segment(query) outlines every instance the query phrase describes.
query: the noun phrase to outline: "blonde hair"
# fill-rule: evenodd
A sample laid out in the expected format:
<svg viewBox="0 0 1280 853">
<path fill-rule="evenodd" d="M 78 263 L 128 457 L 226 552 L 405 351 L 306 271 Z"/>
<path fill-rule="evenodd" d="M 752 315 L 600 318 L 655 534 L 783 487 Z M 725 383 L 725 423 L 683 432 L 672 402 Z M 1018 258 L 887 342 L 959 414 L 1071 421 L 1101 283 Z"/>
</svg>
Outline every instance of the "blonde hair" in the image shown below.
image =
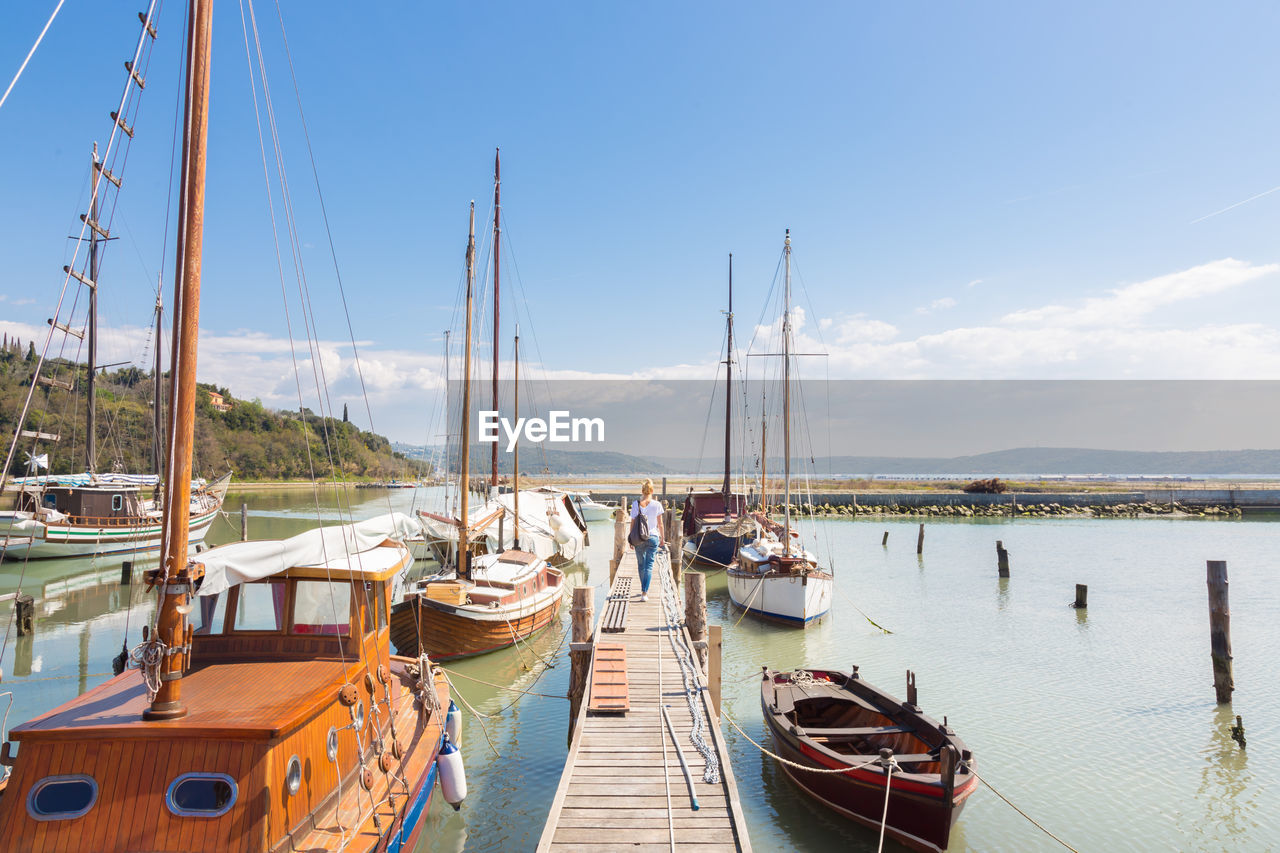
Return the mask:
<svg viewBox="0 0 1280 853">
<path fill-rule="evenodd" d="M 652 479 L 646 478 L 641 485 L 641 491 L 642 495 L 653 495 L 654 491 L 654 485 Z"/>
</svg>

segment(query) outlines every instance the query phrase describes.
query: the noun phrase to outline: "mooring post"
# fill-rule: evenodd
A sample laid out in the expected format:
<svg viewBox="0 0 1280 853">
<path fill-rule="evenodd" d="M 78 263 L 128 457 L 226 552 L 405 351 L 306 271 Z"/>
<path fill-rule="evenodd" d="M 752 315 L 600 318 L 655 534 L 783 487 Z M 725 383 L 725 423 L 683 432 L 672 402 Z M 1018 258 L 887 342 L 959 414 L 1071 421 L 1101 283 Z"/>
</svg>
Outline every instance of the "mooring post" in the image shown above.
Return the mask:
<svg viewBox="0 0 1280 853">
<path fill-rule="evenodd" d="M 685 609 L 685 618 L 690 637 L 698 654 L 700 666 L 705 670 L 707 662 L 706 628 L 707 624 L 706 595 L 705 575 L 700 572 L 692 571 L 684 575 Z"/>
<path fill-rule="evenodd" d="M 573 591 L 571 618 L 571 638 L 570 653 L 571 667 L 568 694 L 570 702 L 570 712 L 568 734 L 568 744 L 572 743 L 576 720 L 579 713 L 589 674 L 592 652 L 593 617 L 595 588 L 591 586 L 577 586 Z"/>
<path fill-rule="evenodd" d="M 672 577 L 677 586 L 681 583 L 683 552 L 680 519 L 675 509 L 668 510 L 669 524 L 666 530 L 666 540 Z"/>
<path fill-rule="evenodd" d="M 664 476 L 662 479 L 662 500 L 664 504 L 668 501 L 668 478 Z"/>
<path fill-rule="evenodd" d="M 996 547 L 998 562 L 998 576 L 1002 578 L 1006 578 L 1010 577 L 1010 569 L 1008 552 L 1003 546 L 1002 540 L 997 540 Z"/>
<path fill-rule="evenodd" d="M 1087 608 L 1088 588 L 1086 584 L 1075 584 L 1075 600 L 1072 606 L 1078 609 L 1083 609 Z"/>
<path fill-rule="evenodd" d="M 247 504 L 246 502 L 242 502 L 240 510 L 241 532 L 241 541 L 247 541 L 249 537 L 248 534 L 248 515 Z"/>
<path fill-rule="evenodd" d="M 19 637 L 34 634 L 34 597 L 28 594 L 20 593 L 15 598 L 15 611 L 17 626 L 17 633 Z"/>
<path fill-rule="evenodd" d="M 721 701 L 722 661 L 722 625 L 709 625 L 708 630 L 709 634 L 708 685 L 713 708 L 717 716 L 720 714 Z"/>
<path fill-rule="evenodd" d="M 132 561 L 123 561 L 121 565 L 121 585 L 130 585 L 132 580 L 132 573 L 133 565 Z"/>
<path fill-rule="evenodd" d="M 1227 566 L 1225 561 L 1207 561 L 1207 576 L 1210 624 L 1211 653 L 1216 697 L 1219 704 L 1230 703 L 1234 686 L 1230 631 Z"/>
<path fill-rule="evenodd" d="M 919 527 L 917 545 L 917 553 L 918 555 L 923 553 L 923 548 L 925 532 L 925 527 L 923 523 L 919 523 Z"/>
<path fill-rule="evenodd" d="M 885 530 L 883 534 L 882 539 L 882 543 L 881 543 L 883 547 L 887 547 L 887 543 L 889 535 L 889 531 Z"/>
<path fill-rule="evenodd" d="M 610 588 L 612 585 L 626 548 L 627 522 L 629 512 L 626 496 L 621 496 L 620 505 L 615 514 L 613 555 L 610 561 Z"/>
</svg>

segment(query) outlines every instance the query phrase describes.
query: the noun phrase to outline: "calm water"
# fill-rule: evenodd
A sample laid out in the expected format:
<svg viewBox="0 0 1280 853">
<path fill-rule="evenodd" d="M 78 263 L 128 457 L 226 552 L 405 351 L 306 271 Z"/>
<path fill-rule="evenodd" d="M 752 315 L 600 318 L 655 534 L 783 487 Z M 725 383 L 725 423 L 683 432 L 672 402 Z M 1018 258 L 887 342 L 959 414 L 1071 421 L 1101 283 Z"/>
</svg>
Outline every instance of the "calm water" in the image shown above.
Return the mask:
<svg viewBox="0 0 1280 853">
<path fill-rule="evenodd" d="M 936 718 L 945 715 L 977 755 L 979 772 L 1021 808 L 1079 850 L 1267 850 L 1280 847 L 1280 572 L 1280 524 L 1275 521 L 1021 520 L 929 523 L 923 559 L 915 556 L 916 523 L 888 521 L 820 521 L 808 537 L 811 548 L 835 556 L 838 594 L 832 615 L 804 632 L 738 618 L 719 574 L 708 578 L 711 618 L 724 626 L 724 711 L 760 741 L 757 676 L 760 666 L 860 666 L 864 677 L 903 696 L 906 668 L 917 672 L 921 705 Z M 567 687 L 566 624 L 539 636 L 533 650 L 557 664 L 548 670 L 529 653 L 509 650 L 449 665 L 458 693 L 491 720 L 465 715 L 463 746 L 471 796 L 458 814 L 436 797 L 421 850 L 533 850 L 566 755 L 567 703 L 561 699 L 511 694 L 466 677 L 563 697 Z M 155 599 L 119 584 L 119 560 L 31 564 L 21 586 L 37 598 L 35 638 L 9 638 L 3 655 L 4 687 L 15 694 L 9 724 L 23 721 L 105 680 L 127 629 L 135 645 Z M 875 836 L 807 802 L 762 754 L 725 723 L 752 842 L 758 850 L 875 850 Z M 1029 851 L 1062 849 L 985 788 L 972 797 L 952 838 L 952 849 Z M 1233 709 L 1216 707 L 1211 681 L 1205 572 L 1205 559 L 1228 560 L 1237 689 Z M 316 502 L 309 490 L 230 495 L 228 507 L 248 501 L 254 538 L 290 535 L 315 524 Z M 602 600 L 612 533 L 607 523 L 594 526 L 585 562 L 568 569 L 570 584 L 595 583 Z M 351 491 L 356 518 L 412 506 L 414 492 Z M 1012 579 L 996 579 L 995 539 L 1011 551 Z M 1249 747 L 1247 756 L 1228 736 L 1233 712 L 1244 717 Z M 16 589 L 22 564 L 0 564 L 0 593 Z M 1088 613 L 1069 608 L 1076 582 L 1090 585 Z M 238 519 L 213 527 L 211 543 L 238 538 Z M 331 522 L 343 517 L 331 494 L 321 497 L 320 517 Z M 882 635 L 857 609 L 895 633 Z"/>
</svg>

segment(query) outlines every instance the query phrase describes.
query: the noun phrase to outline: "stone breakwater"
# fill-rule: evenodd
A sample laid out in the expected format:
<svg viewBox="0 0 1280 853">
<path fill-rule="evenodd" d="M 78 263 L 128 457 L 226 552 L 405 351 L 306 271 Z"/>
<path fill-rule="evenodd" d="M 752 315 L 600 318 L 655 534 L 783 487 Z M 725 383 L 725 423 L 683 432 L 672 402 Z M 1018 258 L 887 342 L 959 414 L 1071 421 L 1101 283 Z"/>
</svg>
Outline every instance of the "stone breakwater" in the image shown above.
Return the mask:
<svg viewBox="0 0 1280 853">
<path fill-rule="evenodd" d="M 936 505 L 903 505 L 897 504 L 865 505 L 818 503 L 793 504 L 793 511 L 820 517 L 915 517 L 928 518 L 1089 517 L 1112 518 L 1157 517 L 1206 518 L 1239 518 L 1243 512 L 1237 507 L 1211 506 L 1189 507 L 1179 503 L 1160 503 L 1145 501 L 1092 506 L 1027 503 L 971 506 L 950 504 Z M 776 516 L 785 511 L 782 504 L 768 508 Z"/>
</svg>

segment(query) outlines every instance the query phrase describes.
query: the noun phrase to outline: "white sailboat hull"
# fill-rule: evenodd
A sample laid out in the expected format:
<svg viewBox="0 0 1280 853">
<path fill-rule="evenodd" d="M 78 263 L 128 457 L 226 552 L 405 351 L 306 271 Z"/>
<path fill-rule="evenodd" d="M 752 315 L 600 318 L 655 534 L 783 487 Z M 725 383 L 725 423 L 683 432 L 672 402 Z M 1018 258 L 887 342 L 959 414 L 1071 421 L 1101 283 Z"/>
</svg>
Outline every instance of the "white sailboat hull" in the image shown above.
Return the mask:
<svg viewBox="0 0 1280 853">
<path fill-rule="evenodd" d="M 728 587 L 732 602 L 758 616 L 801 626 L 806 625 L 824 615 L 830 610 L 833 593 L 833 578 L 825 573 L 805 573 L 785 574 L 741 572 L 730 569 L 727 573 Z"/>
<path fill-rule="evenodd" d="M 154 523 L 115 527 L 32 522 L 32 529 L 24 535 L 15 530 L 13 535 L 0 539 L 0 549 L 5 559 L 36 559 L 132 553 L 158 549 L 161 544 L 163 525 L 158 517 Z M 221 506 L 191 518 L 189 540 L 192 546 L 202 543 Z"/>
</svg>

